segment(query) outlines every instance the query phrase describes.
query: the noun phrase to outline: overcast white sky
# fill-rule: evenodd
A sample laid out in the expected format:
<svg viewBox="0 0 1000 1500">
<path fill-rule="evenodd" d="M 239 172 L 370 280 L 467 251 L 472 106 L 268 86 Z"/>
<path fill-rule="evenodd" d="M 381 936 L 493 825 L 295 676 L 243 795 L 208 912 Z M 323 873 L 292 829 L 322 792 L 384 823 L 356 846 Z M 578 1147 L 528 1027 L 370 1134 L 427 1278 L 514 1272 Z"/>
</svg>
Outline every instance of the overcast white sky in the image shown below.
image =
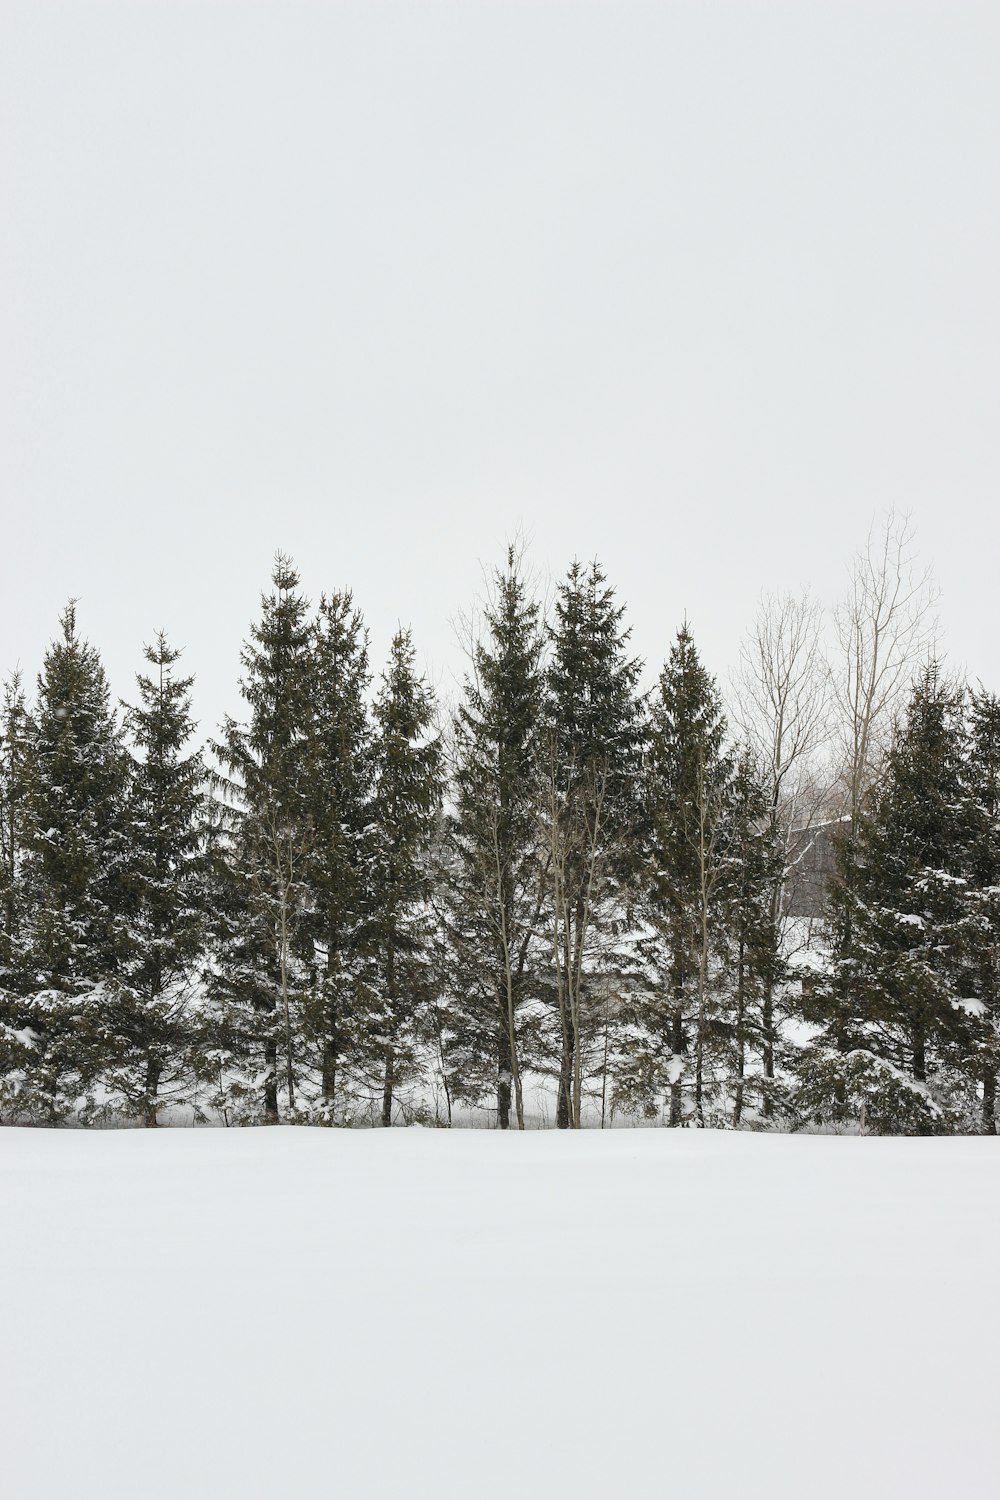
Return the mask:
<svg viewBox="0 0 1000 1500">
<path fill-rule="evenodd" d="M 458 665 L 451 624 L 512 532 L 524 530 L 542 571 L 598 554 L 629 606 L 637 651 L 658 663 L 686 611 L 709 665 L 725 676 L 761 590 L 809 585 L 831 600 L 874 515 L 891 505 L 912 511 L 922 555 L 936 565 L 949 655 L 1000 690 L 997 580 L 1000 482 L 1000 4 L 904 3 L 493 4 L 93 3 L 1 2 L 0 14 L 0 668 L 35 672 L 66 597 L 79 595 L 82 628 L 103 652 L 117 693 L 128 696 L 142 641 L 163 625 L 199 677 L 196 705 L 207 729 L 235 699 L 239 646 L 278 546 L 298 560 L 307 591 L 353 586 L 381 658 L 397 620 L 412 623 L 420 653 L 446 687 Z"/>
</svg>

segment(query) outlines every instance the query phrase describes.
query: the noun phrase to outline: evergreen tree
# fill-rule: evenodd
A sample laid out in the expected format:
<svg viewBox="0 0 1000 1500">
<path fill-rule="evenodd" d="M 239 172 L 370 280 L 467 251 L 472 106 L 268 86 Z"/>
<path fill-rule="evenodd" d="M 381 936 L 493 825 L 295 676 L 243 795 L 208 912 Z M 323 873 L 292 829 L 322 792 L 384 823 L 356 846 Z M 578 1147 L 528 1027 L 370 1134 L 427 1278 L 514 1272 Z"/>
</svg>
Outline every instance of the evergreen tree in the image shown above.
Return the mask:
<svg viewBox="0 0 1000 1500">
<path fill-rule="evenodd" d="M 812 996 L 812 1015 L 822 1024 L 819 1036 L 804 1058 L 803 1106 L 817 1114 L 832 1109 L 835 1118 L 863 1108 L 865 1125 L 890 1132 L 932 1131 L 946 1126 L 953 1067 L 968 1046 L 968 1015 L 955 1001 L 962 990 L 968 942 L 969 893 L 965 872 L 969 834 L 961 692 L 945 683 L 935 662 L 919 678 L 869 810 L 840 854 L 849 867 L 832 892 L 830 972 Z"/>
<path fill-rule="evenodd" d="M 623 939 L 630 915 L 630 885 L 636 874 L 635 843 L 639 820 L 639 776 L 642 752 L 642 723 L 635 691 L 641 664 L 628 656 L 629 630 L 621 627 L 624 613 L 597 562 L 586 568 L 575 561 L 557 592 L 551 636 L 552 655 L 547 684 L 543 846 L 546 865 L 552 960 L 551 988 L 559 1031 L 557 1123 L 560 1128 L 581 1125 L 585 1052 L 609 1009 L 611 987 L 620 988 L 626 957 Z"/>
<path fill-rule="evenodd" d="M 704 1068 L 713 1020 L 713 954 L 725 911 L 727 822 L 734 766 L 726 747 L 726 722 L 716 684 L 704 667 L 685 623 L 663 669 L 651 705 L 646 787 L 649 817 L 649 867 L 646 911 L 651 933 L 642 946 L 654 977 L 665 1040 L 669 1043 L 670 1125 L 682 1124 L 682 1076 L 692 1039 L 694 1055 L 693 1108 L 698 1123 L 704 1123 Z"/>
<path fill-rule="evenodd" d="M 128 760 L 111 702 L 107 680 L 97 652 L 77 635 L 75 604 L 69 603 L 61 618 L 61 636 L 49 647 L 38 682 L 36 711 L 26 740 L 24 764 L 26 943 L 33 985 L 21 1008 L 21 1027 L 33 1036 L 30 1072 L 34 1091 L 51 1117 L 60 1114 L 93 1087 L 109 1057 L 107 986 L 119 978 L 128 949 L 128 851 L 132 835 L 128 815 Z"/>
<path fill-rule="evenodd" d="M 521 1019 L 538 986 L 541 868 L 538 851 L 544 648 L 539 605 L 532 599 L 517 550 L 510 546 L 504 569 L 496 569 L 483 615 L 485 629 L 472 648 L 472 667 L 453 726 L 453 813 L 449 821 L 446 872 L 450 937 L 457 971 L 451 1055 L 462 1054 L 459 1068 L 466 1096 L 476 1101 L 487 1088 L 495 1088 L 499 1128 L 509 1128 L 512 1100 L 518 1126 L 524 1126 L 522 1075 L 525 1043 Z"/>
<path fill-rule="evenodd" d="M 175 1089 L 189 1074 L 194 1000 L 206 941 L 205 880 L 205 774 L 201 755 L 188 747 L 194 727 L 189 696 L 193 678 L 175 676 L 173 669 L 180 656 L 162 634 L 143 653 L 153 672 L 137 676 L 140 704 L 125 711 L 135 753 L 131 783 L 130 846 L 128 853 L 130 945 L 114 992 L 113 1055 L 106 1078 L 114 1093 L 149 1126 L 156 1126 L 161 1091 Z"/>
<path fill-rule="evenodd" d="M 982 1088 L 982 1129 L 989 1134 L 997 1134 L 996 1108 L 997 1074 L 1000 1063 L 1000 698 L 981 690 L 970 695 L 967 789 L 969 812 L 967 867 L 970 915 L 966 953 L 967 987 L 972 1000 L 968 1007 L 972 1043 L 966 1065 Z"/>
<path fill-rule="evenodd" d="M 264 1119 L 277 1121 L 279 1085 L 283 1082 L 290 1111 L 295 1106 L 295 1038 L 298 1033 L 295 946 L 301 925 L 306 864 L 312 844 L 312 772 L 313 714 L 310 698 L 312 633 L 298 575 L 288 558 L 278 553 L 272 575 L 273 591 L 262 597 L 261 616 L 242 651 L 243 675 L 239 688 L 249 711 L 245 724 L 226 718 L 220 739 L 212 746 L 222 769 L 216 781 L 224 802 L 225 858 L 215 857 L 218 958 L 210 987 L 221 1010 L 216 1023 L 234 1068 L 251 1069 L 249 1088 L 261 1090 Z"/>
<path fill-rule="evenodd" d="M 767 1066 L 771 1035 L 774 991 L 783 970 L 774 913 L 774 892 L 783 879 L 786 853 L 772 815 L 773 804 L 753 756 L 746 750 L 737 759 L 730 793 L 725 841 L 728 866 L 723 892 L 732 1013 L 733 1125 L 740 1126 L 747 1097 L 747 1053 L 750 1046 L 759 1051 L 764 1062 L 764 1113 L 771 1101 L 768 1080 L 774 1076 Z"/>
<path fill-rule="evenodd" d="M 26 914 L 24 880 L 25 842 L 24 775 L 25 746 L 29 727 L 26 702 L 19 673 L 6 681 L 0 715 L 0 1109 L 8 1109 L 16 1119 L 31 1046 L 31 1036 L 18 1025 L 22 999 L 29 981 L 25 960 L 25 930 Z"/>
<path fill-rule="evenodd" d="M 376 741 L 375 750 L 374 842 L 371 937 L 378 1010 L 375 1027 L 383 1055 L 382 1125 L 391 1126 L 394 1092 L 406 1065 L 412 1066 L 420 1016 L 432 995 L 432 926 L 429 900 L 431 875 L 430 854 L 441 801 L 441 750 L 439 737 L 430 736 L 434 707 L 431 690 L 415 669 L 415 653 L 409 631 L 399 630 L 395 636 L 375 706 Z"/>
<path fill-rule="evenodd" d="M 3 702 L 0 708 L 0 990 L 16 983 L 17 971 L 21 968 L 20 955 L 23 932 L 23 863 L 25 846 L 23 797 L 24 789 L 24 754 L 29 723 L 20 674 L 16 674 L 5 683 Z"/>
<path fill-rule="evenodd" d="M 314 835 L 307 868 L 310 897 L 309 954 L 311 980 L 307 1014 L 308 1034 L 317 1056 L 324 1110 L 330 1118 L 345 1068 L 372 1058 L 374 998 L 371 987 L 371 837 L 374 760 L 371 728 L 366 702 L 370 680 L 367 633 L 350 591 L 321 597 L 309 658 L 309 688 L 312 710 L 309 810 Z"/>
</svg>

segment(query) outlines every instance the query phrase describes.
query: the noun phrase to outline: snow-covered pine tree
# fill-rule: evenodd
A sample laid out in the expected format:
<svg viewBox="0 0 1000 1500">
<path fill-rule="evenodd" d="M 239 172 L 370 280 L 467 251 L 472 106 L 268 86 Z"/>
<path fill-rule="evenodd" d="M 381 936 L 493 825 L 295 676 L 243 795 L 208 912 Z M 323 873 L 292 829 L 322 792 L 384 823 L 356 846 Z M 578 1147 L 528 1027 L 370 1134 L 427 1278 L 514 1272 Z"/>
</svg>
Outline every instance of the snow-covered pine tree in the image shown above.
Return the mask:
<svg viewBox="0 0 1000 1500">
<path fill-rule="evenodd" d="M 344 1071 L 354 1064 L 371 1061 L 375 1047 L 372 1031 L 374 1000 L 371 989 L 371 887 L 373 758 L 372 733 L 366 699 L 370 681 L 367 633 L 350 591 L 322 596 L 310 644 L 309 669 L 311 728 L 309 811 L 314 836 L 308 862 L 310 987 L 307 1005 L 307 1030 L 320 1078 L 324 1117 L 332 1119 Z"/>
<path fill-rule="evenodd" d="M 3 703 L 0 707 L 0 985 L 9 973 L 20 936 L 20 905 L 21 867 L 24 847 L 22 802 L 23 792 L 23 772 L 22 768 L 27 720 L 27 707 L 20 674 L 16 673 L 4 683 Z"/>
<path fill-rule="evenodd" d="M 108 1061 L 110 1044 L 108 985 L 118 981 L 128 949 L 129 764 L 99 653 L 77 634 L 75 603 L 70 603 L 62 613 L 60 634 L 47 651 L 38 681 L 35 711 L 25 741 L 24 767 L 26 946 L 33 981 L 21 1008 L 21 1028 L 33 1036 L 28 1073 L 32 1095 L 50 1118 L 58 1117 L 91 1092 Z"/>
<path fill-rule="evenodd" d="M 183 1098 L 183 1086 L 191 1076 L 191 1044 L 195 1027 L 195 1005 L 207 935 L 205 846 L 206 779 L 201 754 L 189 746 L 193 730 L 190 695 L 193 677 L 177 677 L 173 670 L 180 654 L 160 631 L 154 645 L 143 648 L 151 672 L 137 675 L 140 702 L 124 712 L 133 748 L 128 876 L 129 947 L 112 992 L 114 1002 L 109 1020 L 114 1042 L 105 1077 L 110 1093 L 148 1126 L 155 1126 L 161 1098 Z"/>
<path fill-rule="evenodd" d="M 31 1035 L 19 1025 L 23 996 L 30 980 L 25 961 L 25 917 L 24 860 L 25 856 L 24 759 L 28 722 L 26 701 L 20 674 L 15 674 L 6 681 L 0 711 L 0 1118 L 18 1115 L 26 1067 L 31 1049 Z"/>
<path fill-rule="evenodd" d="M 965 961 L 973 1003 L 969 1008 L 973 1022 L 970 1054 L 966 1063 L 982 1090 L 982 1129 L 989 1134 L 997 1134 L 997 1075 L 1000 1068 L 1000 698 L 981 690 L 970 693 L 967 769 L 967 794 L 969 801 L 967 869 L 970 900 L 970 921 Z"/>
<path fill-rule="evenodd" d="M 538 848 L 544 645 L 540 607 L 532 595 L 518 548 L 509 546 L 504 568 L 496 568 L 482 613 L 483 631 L 470 644 L 470 668 L 452 730 L 452 813 L 448 822 L 443 885 L 446 893 L 447 927 L 456 976 L 451 1017 L 452 1050 L 459 1058 L 459 1088 L 474 1103 L 489 1089 L 496 1089 L 498 1127 L 509 1129 L 512 1103 L 519 1128 L 524 1128 L 522 1073 L 525 1060 L 520 1021 L 527 1002 L 538 994 L 539 942 L 542 878 Z"/>
<path fill-rule="evenodd" d="M 646 780 L 650 854 L 645 911 L 650 932 L 642 942 L 644 956 L 651 969 L 664 1042 L 669 1045 L 670 1125 L 683 1123 L 682 1069 L 693 1048 L 692 1100 L 695 1120 L 704 1124 L 704 1070 L 716 1017 L 717 1002 L 714 969 L 725 923 L 727 879 L 727 826 L 735 767 L 726 746 L 727 728 L 718 688 L 701 661 L 687 624 L 680 629 L 651 700 Z"/>
<path fill-rule="evenodd" d="M 440 810 L 442 789 L 440 738 L 433 733 L 434 703 L 432 691 L 415 667 L 415 652 L 409 630 L 396 632 L 374 709 L 376 734 L 375 743 L 374 845 L 372 867 L 372 905 L 370 931 L 377 1008 L 373 1027 L 383 1055 L 382 1126 L 391 1126 L 394 1091 L 414 1063 L 419 1020 L 432 996 L 434 972 L 431 960 L 433 928 L 430 904 L 431 850 Z"/>
<path fill-rule="evenodd" d="M 242 651 L 243 674 L 239 688 L 249 710 L 246 723 L 226 718 L 219 740 L 211 745 L 222 771 L 216 777 L 227 832 L 224 840 L 216 840 L 216 956 L 210 988 L 216 1007 L 217 1052 L 228 1056 L 218 1071 L 225 1077 L 228 1067 L 241 1095 L 259 1095 L 264 1120 L 275 1123 L 279 1114 L 279 1088 L 285 1093 L 289 1110 L 295 1107 L 296 1041 L 300 1033 L 297 1007 L 300 979 L 294 956 L 301 928 L 307 865 L 313 842 L 313 711 L 310 697 L 312 632 L 297 573 L 288 557 L 278 553 L 272 575 L 272 592 L 261 596 L 261 615 Z"/>
<path fill-rule="evenodd" d="M 726 818 L 725 847 L 727 863 L 722 895 L 725 906 L 726 967 L 731 1009 L 731 1063 L 733 1074 L 733 1125 L 740 1126 L 748 1096 L 747 1065 L 748 1048 L 759 1052 L 764 1065 L 764 1111 L 772 1101 L 769 1081 L 773 1076 L 773 997 L 783 969 L 778 926 L 775 921 L 774 894 L 784 875 L 786 852 L 773 815 L 770 779 L 763 777 L 754 755 L 745 747 L 736 759 Z"/>
<path fill-rule="evenodd" d="M 863 824 L 871 814 L 871 807 L 864 807 L 856 824 L 845 819 L 833 840 L 835 871 L 826 889 L 822 927 L 828 959 L 821 975 L 804 980 L 801 1006 L 804 1022 L 816 1029 L 814 1037 L 798 1059 L 799 1076 L 798 1109 L 818 1120 L 828 1119 L 840 1126 L 848 1121 L 855 1102 L 848 1099 L 848 1076 L 852 1071 L 874 1076 L 874 1065 L 846 1061 L 852 1053 L 860 1059 L 864 1029 L 855 990 L 855 914 L 860 897 L 854 886 L 860 866 L 858 852 Z"/>
<path fill-rule="evenodd" d="M 633 881 L 636 875 L 636 837 L 640 811 L 639 788 L 643 733 L 636 687 L 642 664 L 628 655 L 630 630 L 622 626 L 624 612 L 597 561 L 586 567 L 575 561 L 557 592 L 554 621 L 550 629 L 552 653 L 547 678 L 542 837 L 551 956 L 549 983 L 559 1035 L 557 1126 L 580 1128 L 587 1051 L 610 1012 L 611 990 L 621 991 Z"/>
<path fill-rule="evenodd" d="M 802 1108 L 809 1114 L 843 1120 L 863 1114 L 866 1128 L 892 1133 L 930 1133 L 949 1128 L 949 1104 L 954 1103 L 955 1065 L 969 1049 L 969 1017 L 961 1003 L 969 934 L 969 889 L 966 874 L 969 830 L 962 692 L 945 681 L 936 662 L 930 662 L 917 681 L 870 805 L 840 853 L 850 864 L 831 894 L 831 960 L 829 972 L 814 990 L 806 1010 L 821 1028 L 803 1057 Z"/>
</svg>

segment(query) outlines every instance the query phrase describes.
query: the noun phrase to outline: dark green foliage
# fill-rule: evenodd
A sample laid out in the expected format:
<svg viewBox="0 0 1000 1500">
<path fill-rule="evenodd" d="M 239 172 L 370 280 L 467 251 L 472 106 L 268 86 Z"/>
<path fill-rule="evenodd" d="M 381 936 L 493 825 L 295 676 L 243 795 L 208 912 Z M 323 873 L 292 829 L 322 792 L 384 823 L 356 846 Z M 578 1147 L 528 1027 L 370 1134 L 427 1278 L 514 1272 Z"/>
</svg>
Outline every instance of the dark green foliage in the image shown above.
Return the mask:
<svg viewBox="0 0 1000 1500">
<path fill-rule="evenodd" d="M 603 802 L 602 825 L 616 875 L 622 876 L 634 867 L 634 854 L 628 845 L 639 824 L 640 774 L 644 730 L 636 691 L 642 663 L 627 653 L 632 629 L 623 627 L 625 607 L 619 604 L 597 561 L 586 567 L 575 561 L 557 592 L 554 624 L 550 627 L 551 657 L 547 678 L 547 754 L 558 791 L 569 809 L 574 802 L 592 805 L 599 790 Z"/>
<path fill-rule="evenodd" d="M 970 1042 L 964 1065 L 982 1087 L 982 1129 L 988 1133 L 996 1134 L 997 1071 L 1000 1066 L 1000 699 L 981 690 L 970 695 L 968 752 L 966 775 L 968 830 L 967 870 L 969 899 L 969 922 L 964 951 L 965 991 L 973 1002 L 967 1006 Z"/>
<path fill-rule="evenodd" d="M 129 820 L 129 763 L 111 704 L 107 681 L 96 651 L 77 635 L 75 605 L 69 604 L 61 617 L 61 634 L 48 650 L 38 682 L 36 710 L 25 735 L 23 768 L 24 854 L 23 880 L 25 961 L 31 982 L 19 1008 L 20 1029 L 33 1035 L 27 1088 L 50 1116 L 58 1116 L 76 1099 L 91 1092 L 107 1062 L 112 1041 L 107 1022 L 106 986 L 119 981 L 129 952 L 128 873 L 133 836 Z"/>
<path fill-rule="evenodd" d="M 311 713 L 308 807 L 313 836 L 308 860 L 309 918 L 306 927 L 311 978 L 305 1021 L 311 1057 L 320 1074 L 323 1109 L 331 1119 L 339 1083 L 346 1068 L 371 1061 L 374 1045 L 369 1021 L 375 998 L 371 994 L 372 902 L 371 838 L 374 754 L 366 697 L 370 682 L 366 630 L 349 592 L 322 597 L 311 640 L 308 687 Z"/>
<path fill-rule="evenodd" d="M 312 633 L 297 574 L 287 558 L 278 555 L 272 575 L 273 591 L 262 597 L 262 612 L 242 653 L 241 693 L 249 711 L 245 724 L 228 718 L 213 748 L 223 772 L 216 779 L 222 802 L 224 834 L 216 844 L 214 905 L 217 913 L 216 958 L 210 979 L 220 1043 L 232 1075 L 229 1084 L 237 1104 L 258 1099 L 265 1120 L 278 1119 L 279 1083 L 286 1087 L 289 1108 L 294 1107 L 293 998 L 292 950 L 301 925 L 306 863 L 312 847 L 313 777 Z"/>
<path fill-rule="evenodd" d="M 113 1104 L 119 1100 L 148 1125 L 155 1125 L 160 1097 L 182 1096 L 190 1075 L 197 986 L 207 938 L 205 828 L 206 777 L 200 754 L 188 748 L 194 730 L 190 701 L 191 677 L 179 678 L 172 671 L 181 653 L 171 648 L 162 632 L 144 654 L 153 672 L 137 676 L 140 704 L 126 710 L 126 723 L 135 749 L 130 791 L 127 907 L 130 943 L 111 995 L 109 1023 L 114 1039 L 106 1077 Z"/>
<path fill-rule="evenodd" d="M 644 730 L 636 692 L 641 664 L 627 653 L 630 631 L 622 625 L 624 613 L 597 562 L 586 568 L 576 561 L 557 591 L 547 686 L 544 759 L 543 836 L 551 951 L 550 997 L 559 1032 L 557 1123 L 560 1128 L 581 1125 L 584 1075 L 592 1069 L 587 1054 L 607 1026 L 613 992 L 620 995 L 629 965 L 627 947 L 641 823 L 640 778 Z"/>
<path fill-rule="evenodd" d="M 16 1118 L 20 1108 L 33 1050 L 31 1034 L 20 1025 L 24 1010 L 24 996 L 32 986 L 25 948 L 27 911 L 24 878 L 26 843 L 25 773 L 27 737 L 31 727 L 19 673 L 6 682 L 0 716 L 0 1119 L 9 1111 Z"/>
<path fill-rule="evenodd" d="M 391 1126 L 394 1092 L 413 1068 L 420 1023 L 434 997 L 434 967 L 432 963 L 431 850 L 443 793 L 440 738 L 432 734 L 434 707 L 432 692 L 415 668 L 415 653 L 409 631 L 398 631 L 394 638 L 374 710 L 376 728 L 370 941 L 376 1010 L 370 1028 L 383 1065 L 382 1125 Z"/>
<path fill-rule="evenodd" d="M 74 605 L 65 610 L 30 704 L 15 677 L 0 702 L 0 1119 L 49 1121 L 130 1115 L 152 1126 L 167 1103 L 190 1102 L 201 1119 L 451 1121 L 454 1104 L 489 1105 L 501 1127 L 530 1123 L 531 1090 L 551 1079 L 561 1128 L 620 1111 L 683 1123 L 753 1127 L 794 1116 L 798 1127 L 912 1133 L 995 1130 L 1000 1044 L 1000 700 L 947 684 L 933 663 L 921 676 L 873 786 L 838 838 L 838 875 L 829 891 L 824 950 L 811 945 L 785 907 L 788 859 L 810 852 L 787 828 L 779 776 L 729 740 L 720 694 L 685 625 L 649 698 L 641 699 L 623 611 L 598 564 L 570 568 L 546 625 L 514 548 L 494 575 L 451 734 L 449 776 L 433 725 L 435 704 L 407 631 L 398 632 L 373 702 L 365 624 L 349 592 L 325 595 L 311 612 L 291 563 L 280 555 L 242 655 L 243 719 L 224 721 L 210 777 L 193 745 L 189 679 L 161 634 L 120 729 L 98 653 L 78 636 Z M 801 996 L 782 951 L 790 932 L 806 941 Z"/>
<path fill-rule="evenodd" d="M 3 702 L 0 706 L 0 992 L 18 987 L 23 977 L 23 864 L 25 849 L 25 764 L 27 737 L 30 727 L 20 675 L 16 674 L 5 684 Z"/>
<path fill-rule="evenodd" d="M 472 648 L 472 667 L 453 726 L 453 815 L 449 820 L 442 874 L 447 895 L 448 927 L 455 961 L 454 1002 L 448 1049 L 458 1076 L 456 1088 L 475 1103 L 495 1089 L 499 1127 L 509 1127 L 512 1095 L 517 1118 L 522 1121 L 521 1070 L 531 1051 L 522 1023 L 527 1006 L 538 995 L 539 927 L 543 866 L 538 853 L 544 649 L 539 606 L 531 596 L 516 550 L 510 547 L 504 569 L 494 572 L 491 596 L 483 612 L 485 630 Z"/>
<path fill-rule="evenodd" d="M 776 838 L 763 779 L 750 751 L 730 748 L 720 695 L 685 626 L 680 632 L 651 699 L 644 785 L 646 802 L 643 878 L 643 935 L 639 942 L 644 979 L 625 1006 L 615 1061 L 614 1107 L 653 1118 L 661 1112 L 673 1126 L 686 1122 L 741 1125 L 748 1107 L 766 1109 L 770 1084 L 751 1063 L 754 1054 L 763 1059 L 766 1003 L 783 974 L 773 913 L 773 895 L 785 858 Z"/>
<path fill-rule="evenodd" d="M 838 1076 L 837 1055 L 853 1054 L 856 1074 L 859 1054 L 871 1054 L 881 1066 L 862 1070 L 869 1099 L 868 1116 L 889 1123 L 895 1131 L 914 1128 L 911 1116 L 870 1103 L 871 1078 L 892 1078 L 894 1091 L 906 1086 L 920 1105 L 915 1116 L 926 1130 L 934 1128 L 935 1112 L 953 1089 L 954 1073 L 969 1045 L 966 957 L 970 941 L 967 852 L 970 829 L 966 785 L 962 692 L 943 681 L 933 662 L 919 679 L 868 812 L 841 848 L 841 874 L 831 899 L 832 960 L 829 975 L 814 991 L 810 1008 L 821 1029 L 805 1065 L 809 1077 Z M 850 1089 L 838 1081 L 830 1103 L 835 1117 L 846 1118 L 852 1107 Z M 806 1107 L 816 1109 L 812 1093 Z"/>
<path fill-rule="evenodd" d="M 925 1085 L 915 1083 L 912 1076 L 866 1046 L 849 1051 L 814 1047 L 806 1049 L 799 1064 L 795 1104 L 802 1117 L 819 1123 L 828 1122 L 865 1133 L 896 1135 L 920 1135 L 946 1133 L 960 1127 L 962 1117 L 941 1087 L 933 1092 Z"/>
<path fill-rule="evenodd" d="M 770 1000 L 784 975 L 774 911 L 774 894 L 784 877 L 785 853 L 778 840 L 764 781 L 751 754 L 745 750 L 737 760 L 730 790 L 725 838 L 726 868 L 723 890 L 729 1018 L 722 1031 L 728 1045 L 725 1061 L 732 1083 L 734 1125 L 740 1125 L 752 1086 L 746 1067 L 749 1050 L 765 1058 L 770 1037 Z M 763 1112 L 768 1113 L 770 1082 L 766 1068 L 759 1082 Z"/>
<path fill-rule="evenodd" d="M 651 1007 L 659 1018 L 660 1039 L 670 1061 L 670 1124 L 679 1125 L 683 1118 L 682 1066 L 693 1062 L 692 1101 L 697 1120 L 703 1120 L 704 1067 L 717 1012 L 716 950 L 722 948 L 726 912 L 729 817 L 734 766 L 726 747 L 726 722 L 715 682 L 703 666 L 686 624 L 679 632 L 651 702 L 646 788 L 649 830 L 646 914 L 652 932 L 643 945 L 653 984 Z"/>
</svg>

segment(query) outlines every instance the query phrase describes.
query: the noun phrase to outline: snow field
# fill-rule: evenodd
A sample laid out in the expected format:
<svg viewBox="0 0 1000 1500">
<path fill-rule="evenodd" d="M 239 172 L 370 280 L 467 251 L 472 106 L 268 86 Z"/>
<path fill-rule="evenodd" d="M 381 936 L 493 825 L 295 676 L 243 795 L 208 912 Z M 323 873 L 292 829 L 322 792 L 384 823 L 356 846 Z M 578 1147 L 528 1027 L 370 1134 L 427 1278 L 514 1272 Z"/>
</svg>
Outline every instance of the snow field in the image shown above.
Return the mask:
<svg viewBox="0 0 1000 1500">
<path fill-rule="evenodd" d="M 4 1500 L 302 1497 L 627 1497 L 918 1497 L 992 1492 L 1000 1472 L 995 1351 L 1000 1320 L 1000 1148 L 995 1140 L 954 1138 L 926 1141 L 649 1131 L 501 1134 L 482 1132 L 277 1130 L 0 1131 L 0 1285 L 3 1289 L 0 1492 Z"/>
</svg>

